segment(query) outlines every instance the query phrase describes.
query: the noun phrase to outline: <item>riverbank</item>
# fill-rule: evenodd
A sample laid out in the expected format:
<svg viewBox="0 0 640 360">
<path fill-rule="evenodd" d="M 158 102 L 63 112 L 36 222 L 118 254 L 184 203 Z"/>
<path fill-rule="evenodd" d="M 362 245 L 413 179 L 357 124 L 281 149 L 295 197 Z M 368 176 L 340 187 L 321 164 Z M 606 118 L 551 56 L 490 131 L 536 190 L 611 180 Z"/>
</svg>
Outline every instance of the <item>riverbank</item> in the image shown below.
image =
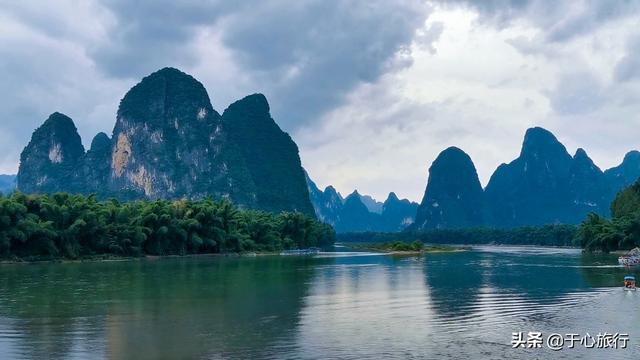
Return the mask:
<svg viewBox="0 0 640 360">
<path fill-rule="evenodd" d="M 280 252 L 268 252 L 263 252 L 228 253 L 187 254 L 181 255 L 170 254 L 172 255 L 153 255 L 131 256 L 124 256 L 109 254 L 96 255 L 73 259 L 63 258 L 41 257 L 14 258 L 8 259 L 0 259 L 0 265 L 17 264 L 53 263 L 72 263 L 95 262 L 109 262 L 138 261 L 145 260 L 150 261 L 175 258 L 205 258 L 210 257 L 214 258 L 223 257 L 245 257 L 268 256 L 279 256 Z"/>
<path fill-rule="evenodd" d="M 337 233 L 336 243 L 385 243 L 398 241 L 410 243 L 417 240 L 425 244 L 455 245 L 487 245 L 491 244 L 500 245 L 560 246 L 565 247 L 575 246 L 573 241 L 577 229 L 577 225 L 544 225 L 505 229 L 499 228 L 480 228 L 419 230 L 413 231 L 409 230 L 396 233 L 365 232 L 361 233 Z"/>
</svg>

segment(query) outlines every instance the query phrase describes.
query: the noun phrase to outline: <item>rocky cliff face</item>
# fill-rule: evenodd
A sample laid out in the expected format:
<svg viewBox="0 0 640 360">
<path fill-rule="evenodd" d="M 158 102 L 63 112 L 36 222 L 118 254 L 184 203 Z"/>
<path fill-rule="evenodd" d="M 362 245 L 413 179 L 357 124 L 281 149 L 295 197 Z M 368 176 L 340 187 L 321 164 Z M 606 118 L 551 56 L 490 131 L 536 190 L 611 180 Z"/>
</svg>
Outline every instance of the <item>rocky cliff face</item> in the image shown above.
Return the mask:
<svg viewBox="0 0 640 360">
<path fill-rule="evenodd" d="M 31 140 L 21 154 L 19 171 L 17 178 L 18 187 L 21 191 L 31 193 L 40 193 L 66 191 L 79 192 L 84 191 L 82 169 L 84 158 L 84 148 L 73 121 L 65 115 L 57 112 L 50 115 L 48 119 L 33 133 Z"/>
<path fill-rule="evenodd" d="M 229 198 L 239 205 L 271 211 L 299 211 L 314 215 L 310 201 L 296 145 L 277 125 L 270 116 L 267 102 L 263 95 L 253 95 L 231 105 L 222 118 L 213 108 L 205 88 L 194 78 L 176 69 L 165 68 L 146 77 L 126 94 L 120 103 L 112 138 L 103 133 L 96 135 L 86 155 L 72 119 L 56 112 L 34 133 L 31 141 L 22 153 L 17 187 L 24 192 L 51 192 L 96 193 L 102 197 L 114 197 L 125 200 L 132 199 L 184 198 L 195 199 L 210 196 L 217 198 Z"/>
<path fill-rule="evenodd" d="M 190 76 L 175 69 L 165 68 L 146 77 L 129 91 L 121 101 L 112 138 L 110 181 L 109 187 L 111 191 L 124 193 L 133 198 L 200 198 L 210 195 L 220 197 L 231 193 L 229 171 L 230 164 L 225 161 L 225 136 L 222 131 L 220 115 L 212 108 L 209 97 L 202 84 Z"/>
<path fill-rule="evenodd" d="M 265 97 L 261 94 L 252 94 L 230 105 L 223 113 L 222 122 L 230 140 L 237 145 L 248 169 L 256 190 L 256 203 L 258 208 L 277 212 L 291 209 L 308 214 L 314 214 L 314 210 L 309 198 L 304 172 L 302 168 L 297 145 L 286 132 L 282 131 L 271 117 L 269 106 Z"/>
<path fill-rule="evenodd" d="M 420 229 L 459 228 L 477 227 L 483 224 L 483 191 L 474 165 L 470 157 L 463 151 L 456 147 L 450 147 L 439 154 L 429 169 L 429 175 L 428 182 L 423 199 L 417 211 L 415 226 Z"/>
</svg>

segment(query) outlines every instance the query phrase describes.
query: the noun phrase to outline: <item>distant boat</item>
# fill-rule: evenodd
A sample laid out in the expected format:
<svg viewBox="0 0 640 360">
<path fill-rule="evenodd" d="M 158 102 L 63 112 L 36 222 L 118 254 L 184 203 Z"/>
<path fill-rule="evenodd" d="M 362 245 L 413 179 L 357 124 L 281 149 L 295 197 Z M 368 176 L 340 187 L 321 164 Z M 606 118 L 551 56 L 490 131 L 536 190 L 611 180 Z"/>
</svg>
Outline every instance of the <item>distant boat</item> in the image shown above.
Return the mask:
<svg viewBox="0 0 640 360">
<path fill-rule="evenodd" d="M 635 277 L 630 275 L 624 277 L 624 290 L 636 291 L 636 286 Z"/>
<path fill-rule="evenodd" d="M 623 255 L 618 258 L 619 264 L 626 266 L 635 266 L 640 265 L 640 248 L 636 247 L 628 252 L 627 254 Z"/>
<path fill-rule="evenodd" d="M 302 249 L 286 250 L 281 252 L 280 255 L 291 256 L 291 255 L 300 256 L 308 256 L 315 255 L 319 254 L 321 249 L 319 248 L 305 248 L 307 249 Z"/>
</svg>

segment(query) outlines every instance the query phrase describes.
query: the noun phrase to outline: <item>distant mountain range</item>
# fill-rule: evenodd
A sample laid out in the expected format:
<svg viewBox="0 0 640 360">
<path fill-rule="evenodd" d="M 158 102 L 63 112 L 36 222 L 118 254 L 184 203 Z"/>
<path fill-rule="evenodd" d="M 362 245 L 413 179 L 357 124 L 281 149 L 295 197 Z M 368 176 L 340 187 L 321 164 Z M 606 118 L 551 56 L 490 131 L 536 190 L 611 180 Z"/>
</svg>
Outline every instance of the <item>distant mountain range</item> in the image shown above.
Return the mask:
<svg viewBox="0 0 640 360">
<path fill-rule="evenodd" d="M 429 169 L 429 178 L 423 199 L 418 209 L 414 229 L 462 228 L 483 226 L 504 228 L 523 226 L 562 223 L 572 224 L 581 222 L 590 211 L 608 216 L 610 203 L 618 191 L 640 178 L 640 152 L 630 151 L 619 166 L 603 171 L 596 166 L 583 149 L 578 149 L 572 157 L 553 134 L 544 129 L 538 127 L 527 130 L 519 157 L 508 164 L 502 164 L 495 171 L 485 189 L 481 187 L 474 165 L 469 156 L 460 149 L 453 147 L 443 150 Z"/>
<path fill-rule="evenodd" d="M 479 227 L 508 228 L 549 224 L 575 224 L 581 222 L 591 211 L 608 217 L 610 204 L 617 192 L 636 181 L 640 176 L 640 151 L 628 152 L 619 166 L 603 171 L 596 166 L 583 149 L 578 149 L 572 157 L 553 134 L 543 128 L 535 127 L 526 132 L 521 152 L 518 158 L 508 164 L 501 164 L 492 176 L 486 188 L 482 188 L 472 159 L 462 150 L 456 147 L 450 147 L 441 152 L 430 167 L 426 189 L 420 205 L 399 199 L 392 192 L 384 203 L 377 202 L 373 198 L 354 192 L 345 199 L 331 186 L 322 191 L 307 177 L 310 195 L 317 215 L 320 219 L 331 224 L 340 232 L 385 231 L 470 228 Z"/>
<path fill-rule="evenodd" d="M 307 181 L 310 197 L 317 216 L 320 220 L 333 226 L 337 232 L 362 232 L 366 231 L 385 232 L 395 232 L 400 231 L 413 223 L 418 204 L 405 199 L 401 200 L 391 191 L 384 203 L 378 202 L 370 196 L 359 194 L 357 190 L 344 198 L 332 186 L 328 186 L 324 191 L 320 190 L 307 174 Z"/>
<path fill-rule="evenodd" d="M 260 94 L 250 95 L 230 105 L 221 115 L 213 109 L 207 92 L 201 83 L 192 77 L 174 68 L 164 68 L 148 76 L 128 91 L 120 103 L 112 136 L 101 133 L 95 136 L 89 150 L 85 151 L 73 121 L 63 113 L 53 113 L 33 134 L 31 140 L 21 154 L 17 183 L 18 190 L 28 193 L 67 192 L 84 194 L 95 193 L 101 198 L 112 197 L 124 200 L 133 199 L 186 198 L 195 199 L 210 196 L 230 199 L 241 206 L 276 212 L 283 211 L 297 211 L 314 215 L 296 145 L 287 133 L 283 132 L 271 117 L 266 98 Z"/>
<path fill-rule="evenodd" d="M 332 187 L 320 190 L 303 170 L 295 142 L 271 118 L 269 104 L 262 94 L 252 94 L 230 105 L 221 115 L 213 109 L 206 89 L 196 79 L 174 68 L 164 68 L 144 78 L 127 93 L 120 102 L 112 135 L 100 133 L 95 136 L 88 151 L 84 149 L 74 122 L 64 114 L 55 112 L 33 133 L 31 140 L 21 153 L 18 176 L 0 175 L 0 192 L 6 193 L 16 187 L 26 193 L 66 192 L 96 195 L 101 198 L 113 197 L 123 200 L 137 199 L 228 198 L 239 206 L 275 212 L 298 211 L 312 215 L 334 226 L 337 232 L 360 231 L 400 231 L 406 228 L 425 229 L 488 227 L 504 228 L 559 223 L 578 223 L 590 212 L 609 215 L 609 205 L 616 193 L 640 178 L 640 151 L 630 151 L 619 166 L 602 172 L 581 148 L 572 156 L 550 131 L 538 127 L 527 130 L 519 157 L 497 168 L 486 187 L 482 189 L 472 159 L 458 147 L 447 148 L 432 162 L 423 199 L 419 205 L 405 199 L 401 200 L 392 192 L 383 203 L 355 191 L 345 198 Z"/>
</svg>

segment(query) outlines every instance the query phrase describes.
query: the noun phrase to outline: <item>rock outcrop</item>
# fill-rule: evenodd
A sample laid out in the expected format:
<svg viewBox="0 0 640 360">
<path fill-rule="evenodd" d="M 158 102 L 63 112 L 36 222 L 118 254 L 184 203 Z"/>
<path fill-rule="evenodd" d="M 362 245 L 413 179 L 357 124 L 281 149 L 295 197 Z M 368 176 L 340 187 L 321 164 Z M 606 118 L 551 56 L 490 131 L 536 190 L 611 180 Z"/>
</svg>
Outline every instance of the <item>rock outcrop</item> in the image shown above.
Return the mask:
<svg viewBox="0 0 640 360">
<path fill-rule="evenodd" d="M 571 213 L 574 206 L 570 184 L 570 175 L 573 159 L 564 146 L 547 130 L 537 127 L 527 130 L 519 157 L 510 163 L 500 165 L 491 178 L 486 188 L 486 202 L 489 214 L 489 224 L 500 227 L 511 227 L 529 225 L 538 225 L 554 223 L 565 223 L 572 219 Z"/>
<path fill-rule="evenodd" d="M 194 78 L 176 69 L 165 68 L 146 77 L 126 94 L 120 104 L 112 138 L 111 164 L 109 190 L 133 198 L 201 198 L 209 195 L 219 197 L 234 194 L 234 180 L 230 176 L 229 167 L 239 165 L 227 161 L 229 156 L 225 153 L 225 135 L 222 129 L 221 117 L 213 108 L 205 88 Z"/>
<path fill-rule="evenodd" d="M 122 200 L 141 199 L 197 199 L 207 197 L 228 198 L 240 206 L 272 211 L 298 211 L 314 215 L 304 177 L 296 144 L 271 118 L 267 101 L 262 95 L 251 95 L 231 105 L 222 117 L 212 107 L 209 96 L 203 85 L 191 76 L 172 68 L 164 68 L 148 76 L 128 91 L 120 103 L 112 136 L 101 133 L 95 136 L 86 155 L 73 121 L 62 114 L 54 113 L 33 135 L 31 142 L 23 151 L 18 178 L 18 188 L 24 192 L 50 192 L 95 193 L 102 198 L 115 197 Z"/>
<path fill-rule="evenodd" d="M 464 228 L 470 228 L 479 226 L 483 224 L 483 191 L 474 165 L 470 157 L 463 151 L 456 147 L 450 147 L 440 153 L 429 169 L 429 176 L 425 193 L 416 215 L 415 227 L 419 229 Z"/>
<path fill-rule="evenodd" d="M 583 221 L 588 213 L 593 212 L 607 216 L 611 202 L 618 191 L 636 181 L 640 176 L 640 152 L 634 151 L 628 153 L 620 165 L 604 172 L 596 166 L 583 149 L 578 149 L 573 157 L 553 134 L 543 128 L 530 128 L 526 133 L 519 157 L 508 164 L 499 165 L 484 190 L 480 186 L 473 164 L 468 156 L 458 149 L 450 148 L 442 152 L 431 167 L 426 193 L 416 216 L 416 222 L 412 229 L 491 227 L 504 228 L 550 224 L 575 224 Z"/>
<path fill-rule="evenodd" d="M 18 187 L 21 191 L 29 193 L 44 193 L 65 191 L 76 192 L 81 192 L 85 189 L 82 169 L 85 152 L 81 139 L 73 122 L 70 118 L 56 111 L 33 133 L 31 140 L 21 153 L 19 170 L 17 178 Z"/>
<path fill-rule="evenodd" d="M 298 147 L 288 134 L 280 129 L 271 116 L 269 106 L 263 94 L 252 94 L 230 105 L 224 112 L 222 118 L 223 127 L 231 142 L 236 144 L 243 158 L 256 189 L 256 207 L 274 212 L 293 210 L 308 214 L 314 214 L 314 210 L 309 198 L 304 171 L 301 165 Z"/>
</svg>

